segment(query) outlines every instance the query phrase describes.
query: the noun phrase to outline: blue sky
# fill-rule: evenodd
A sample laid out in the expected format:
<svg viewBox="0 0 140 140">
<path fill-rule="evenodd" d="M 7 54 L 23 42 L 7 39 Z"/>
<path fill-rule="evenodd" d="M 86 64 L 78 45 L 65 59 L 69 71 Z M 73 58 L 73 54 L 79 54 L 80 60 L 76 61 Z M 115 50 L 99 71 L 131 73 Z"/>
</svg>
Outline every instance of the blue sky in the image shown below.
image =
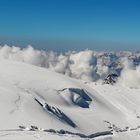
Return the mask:
<svg viewBox="0 0 140 140">
<path fill-rule="evenodd" d="M 87 48 L 98 50 L 140 50 L 140 0 L 0 0 L 0 44 L 5 44 L 23 46 L 30 44 L 37 48 L 62 51 L 69 50 L 81 50 Z"/>
</svg>

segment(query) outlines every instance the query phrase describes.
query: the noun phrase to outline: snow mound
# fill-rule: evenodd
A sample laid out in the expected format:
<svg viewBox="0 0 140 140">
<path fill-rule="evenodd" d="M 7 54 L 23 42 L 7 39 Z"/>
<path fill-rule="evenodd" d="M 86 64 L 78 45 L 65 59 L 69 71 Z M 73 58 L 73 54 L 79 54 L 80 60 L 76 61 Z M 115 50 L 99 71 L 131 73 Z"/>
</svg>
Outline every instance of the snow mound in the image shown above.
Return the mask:
<svg viewBox="0 0 140 140">
<path fill-rule="evenodd" d="M 93 100 L 88 96 L 87 91 L 83 90 L 84 89 L 72 88 L 67 88 L 69 89 L 64 89 L 60 91 L 60 93 L 63 97 L 64 98 L 71 104 L 71 103 L 75 103 L 74 104 L 79 106 L 83 108 L 89 108 L 90 102 Z"/>
</svg>

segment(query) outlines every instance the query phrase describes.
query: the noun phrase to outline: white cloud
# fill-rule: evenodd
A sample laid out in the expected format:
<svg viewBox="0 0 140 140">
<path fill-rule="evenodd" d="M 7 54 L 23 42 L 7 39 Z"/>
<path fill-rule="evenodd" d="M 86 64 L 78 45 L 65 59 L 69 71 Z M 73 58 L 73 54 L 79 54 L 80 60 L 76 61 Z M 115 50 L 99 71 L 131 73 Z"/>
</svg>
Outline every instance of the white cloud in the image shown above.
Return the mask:
<svg viewBox="0 0 140 140">
<path fill-rule="evenodd" d="M 72 52 L 60 53 L 43 51 L 34 49 L 31 45 L 26 48 L 22 48 L 13 46 L 12 47 L 5 45 L 0 47 L 0 59 L 8 59 L 12 60 L 19 61 L 47 68 L 66 75 L 72 77 L 80 79 L 91 82 L 99 79 L 103 79 L 108 73 L 115 72 L 119 73 L 123 68 L 121 75 L 120 82 L 125 83 L 125 85 L 137 88 L 140 84 L 140 67 L 135 68 L 134 61 L 133 61 L 136 57 L 137 63 L 137 64 L 140 63 L 140 53 L 124 52 L 113 53 L 99 52 L 88 50 L 77 52 Z"/>
</svg>

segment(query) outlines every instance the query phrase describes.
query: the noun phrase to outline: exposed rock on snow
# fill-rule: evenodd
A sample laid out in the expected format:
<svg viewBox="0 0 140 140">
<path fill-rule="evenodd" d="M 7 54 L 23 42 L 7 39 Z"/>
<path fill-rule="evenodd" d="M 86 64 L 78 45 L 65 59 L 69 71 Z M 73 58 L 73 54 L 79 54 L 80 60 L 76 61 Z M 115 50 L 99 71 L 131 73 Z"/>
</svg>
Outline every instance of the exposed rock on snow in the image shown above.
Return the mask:
<svg viewBox="0 0 140 140">
<path fill-rule="evenodd" d="M 65 88 L 67 89 L 59 90 L 59 91 L 62 96 L 66 99 L 67 97 L 67 100 L 69 95 L 71 100 L 71 101 L 68 102 L 71 102 L 72 101 L 74 104 L 79 106 L 83 108 L 89 108 L 90 103 L 92 100 L 89 96 L 86 90 L 75 88 Z"/>
<path fill-rule="evenodd" d="M 75 128 L 76 126 L 76 124 L 65 114 L 59 109 L 56 107 L 52 106 L 45 102 L 46 103 L 42 103 L 38 100 L 40 99 L 35 98 L 35 102 L 36 101 L 42 106 L 44 110 L 52 114 L 62 121 L 65 122 L 71 126 Z"/>
<path fill-rule="evenodd" d="M 47 129 L 40 128 L 40 130 L 37 126 L 33 126 L 31 125 L 30 129 L 26 129 L 30 127 L 20 126 L 18 127 L 21 129 L 14 129 L 4 130 L 0 130 L 1 131 L 6 132 L 10 132 L 10 131 L 14 132 L 19 131 L 23 131 L 28 132 L 32 131 L 43 132 L 41 131 L 57 135 L 65 136 L 68 135 L 74 137 L 72 136 L 76 136 L 82 138 L 86 138 L 90 139 L 102 136 L 114 135 L 113 134 L 111 131 L 107 131 L 99 132 L 88 135 L 87 135 L 80 133 L 76 133 L 61 129 L 62 130 Z"/>
<path fill-rule="evenodd" d="M 116 83 L 118 76 L 117 74 L 110 74 L 105 78 L 103 83 L 105 84 L 109 84 L 114 85 L 112 84 Z"/>
</svg>

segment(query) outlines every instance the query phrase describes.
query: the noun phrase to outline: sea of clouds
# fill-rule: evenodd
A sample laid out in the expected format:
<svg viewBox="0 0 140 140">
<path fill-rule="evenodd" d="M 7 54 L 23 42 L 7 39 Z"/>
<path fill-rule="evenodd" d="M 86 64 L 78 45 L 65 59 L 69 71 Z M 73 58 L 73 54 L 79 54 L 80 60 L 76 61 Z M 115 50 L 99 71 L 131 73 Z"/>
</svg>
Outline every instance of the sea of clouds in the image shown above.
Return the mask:
<svg viewBox="0 0 140 140">
<path fill-rule="evenodd" d="M 3 45 L 5 46 L 0 46 L 0 59 L 6 59 L 18 61 L 27 63 L 46 68 L 68 76 L 83 80 L 83 81 L 90 82 L 99 81 L 105 78 L 108 74 L 115 73 L 119 75 L 120 75 L 119 79 L 118 81 L 124 85 L 128 86 L 132 88 L 139 88 L 140 86 L 140 52 L 127 52 L 129 51 L 121 52 L 99 52 L 91 50 L 86 50 L 77 52 L 73 51 L 59 53 L 51 51 L 36 50 L 31 46 L 26 47 L 28 48 L 22 48 L 13 46 L 11 47 L 7 45 Z"/>
</svg>

